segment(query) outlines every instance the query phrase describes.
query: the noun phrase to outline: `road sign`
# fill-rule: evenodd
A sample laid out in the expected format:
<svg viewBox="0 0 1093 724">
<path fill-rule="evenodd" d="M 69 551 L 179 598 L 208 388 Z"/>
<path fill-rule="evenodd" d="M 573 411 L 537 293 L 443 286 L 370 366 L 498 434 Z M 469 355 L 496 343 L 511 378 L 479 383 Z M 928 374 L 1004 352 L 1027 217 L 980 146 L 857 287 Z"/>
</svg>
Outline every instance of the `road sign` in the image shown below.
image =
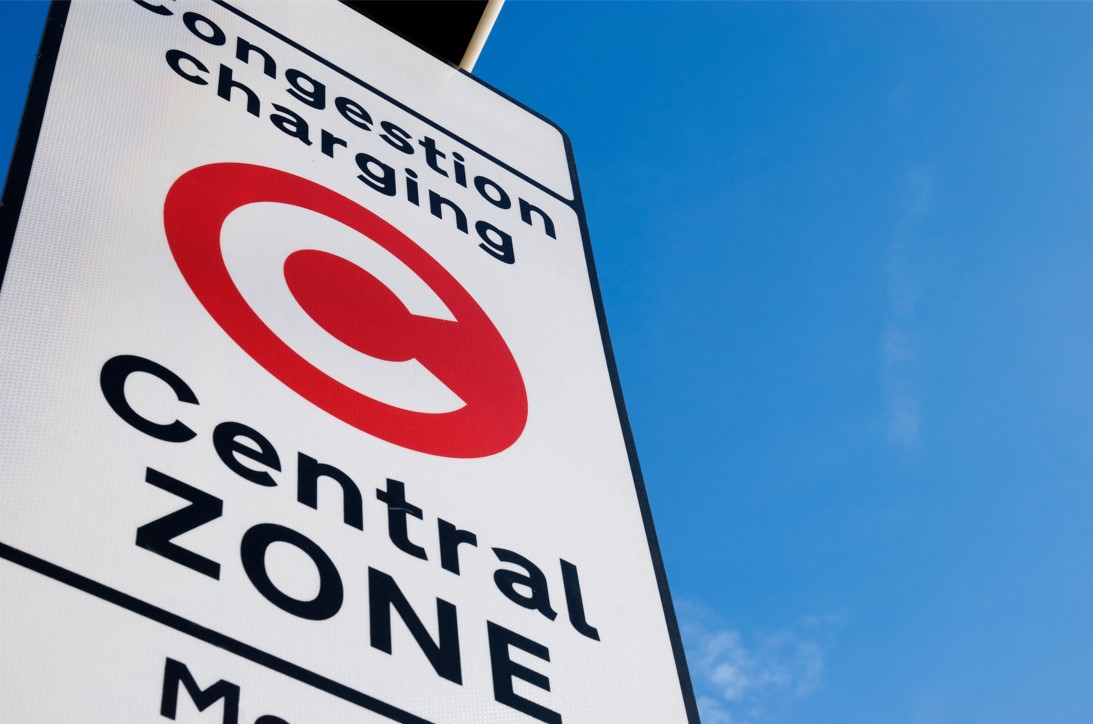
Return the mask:
<svg viewBox="0 0 1093 724">
<path fill-rule="evenodd" d="M 549 122 L 337 3 L 136 0 L 53 5 L 0 218 L 5 268 L 0 295 L 0 611 L 0 719 L 7 721 L 155 721 L 282 722 L 417 721 L 669 722 L 698 720 L 612 360 L 568 140 Z"/>
</svg>

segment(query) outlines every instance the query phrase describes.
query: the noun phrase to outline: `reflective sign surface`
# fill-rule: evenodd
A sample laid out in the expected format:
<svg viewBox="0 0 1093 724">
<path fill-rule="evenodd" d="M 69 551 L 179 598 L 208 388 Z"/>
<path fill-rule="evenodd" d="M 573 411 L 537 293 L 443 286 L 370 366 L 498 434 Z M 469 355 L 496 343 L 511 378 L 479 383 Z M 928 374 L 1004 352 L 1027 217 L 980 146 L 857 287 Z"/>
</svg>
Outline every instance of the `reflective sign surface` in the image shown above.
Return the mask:
<svg viewBox="0 0 1093 724">
<path fill-rule="evenodd" d="M 674 722 L 695 718 L 669 600 L 611 360 L 567 141 L 552 125 L 480 83 L 419 51 L 337 3 L 247 2 L 196 4 L 148 1 L 55 6 L 5 204 L 9 258 L 0 293 L 0 424 L 4 465 L 0 470 L 0 719 L 7 721 L 545 721 Z"/>
</svg>

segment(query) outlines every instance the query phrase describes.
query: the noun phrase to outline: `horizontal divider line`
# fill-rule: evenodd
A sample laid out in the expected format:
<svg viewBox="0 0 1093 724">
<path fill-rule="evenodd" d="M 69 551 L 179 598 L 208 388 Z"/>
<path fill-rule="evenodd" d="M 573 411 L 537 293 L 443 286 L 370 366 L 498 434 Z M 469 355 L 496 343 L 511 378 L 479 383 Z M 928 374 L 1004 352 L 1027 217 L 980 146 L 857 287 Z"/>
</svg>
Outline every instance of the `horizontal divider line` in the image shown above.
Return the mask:
<svg viewBox="0 0 1093 724">
<path fill-rule="evenodd" d="M 242 642 L 86 577 L 0 542 L 0 557 L 28 569 L 100 599 L 116 605 L 301 682 L 326 693 L 399 722 L 410 724 L 430 724 L 429 720 L 424 719 L 378 699 Z"/>
</svg>

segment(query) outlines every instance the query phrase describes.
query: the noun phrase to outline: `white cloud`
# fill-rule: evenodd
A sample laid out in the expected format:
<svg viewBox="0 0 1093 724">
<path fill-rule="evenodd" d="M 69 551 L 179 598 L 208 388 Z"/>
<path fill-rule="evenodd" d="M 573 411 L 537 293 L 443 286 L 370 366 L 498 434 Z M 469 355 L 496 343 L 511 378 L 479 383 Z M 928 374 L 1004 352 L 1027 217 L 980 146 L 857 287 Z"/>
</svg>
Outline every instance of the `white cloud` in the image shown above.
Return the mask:
<svg viewBox="0 0 1093 724">
<path fill-rule="evenodd" d="M 914 343 L 910 334 L 891 324 L 886 332 L 883 347 L 883 375 L 885 387 L 886 421 L 886 430 L 888 441 L 905 448 L 912 448 L 918 441 L 920 420 L 919 401 L 916 391 L 911 370 L 915 354 Z"/>
<path fill-rule="evenodd" d="M 770 720 L 783 703 L 809 697 L 822 687 L 824 674 L 824 649 L 820 642 L 835 623 L 829 618 L 807 617 L 792 627 L 747 636 L 728 626 L 709 610 L 699 605 L 683 602 L 679 606 L 680 623 L 692 678 L 703 722 L 707 724 L 753 724 Z"/>
<path fill-rule="evenodd" d="M 698 704 L 703 724 L 742 724 L 739 720 L 735 720 L 722 703 L 718 699 L 705 696 L 697 696 Z"/>
<path fill-rule="evenodd" d="M 921 423 L 921 411 L 914 370 L 917 350 L 913 333 L 915 311 L 923 283 L 916 273 L 922 244 L 923 228 L 934 207 L 934 184 L 932 175 L 925 171 L 911 171 L 905 178 L 903 200 L 887 251 L 886 283 L 888 300 L 886 325 L 881 343 L 882 371 L 887 439 L 891 443 L 908 450 L 918 444 Z"/>
</svg>

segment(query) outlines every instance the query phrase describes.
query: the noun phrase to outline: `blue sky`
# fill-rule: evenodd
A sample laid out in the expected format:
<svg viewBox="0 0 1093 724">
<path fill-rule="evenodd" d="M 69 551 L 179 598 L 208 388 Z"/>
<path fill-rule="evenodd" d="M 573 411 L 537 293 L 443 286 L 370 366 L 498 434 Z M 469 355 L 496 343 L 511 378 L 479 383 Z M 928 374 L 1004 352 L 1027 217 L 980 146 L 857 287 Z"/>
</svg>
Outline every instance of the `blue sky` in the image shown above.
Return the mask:
<svg viewBox="0 0 1093 724">
<path fill-rule="evenodd" d="M 874 724 L 1093 722 L 1093 526 L 1093 4 L 894 3 L 530 2 L 508 1 L 475 74 L 565 127 L 573 141 L 612 338 L 696 687 L 707 724 L 819 723 Z M 0 156 L 9 156 L 47 4 L 0 1 Z"/>
</svg>

